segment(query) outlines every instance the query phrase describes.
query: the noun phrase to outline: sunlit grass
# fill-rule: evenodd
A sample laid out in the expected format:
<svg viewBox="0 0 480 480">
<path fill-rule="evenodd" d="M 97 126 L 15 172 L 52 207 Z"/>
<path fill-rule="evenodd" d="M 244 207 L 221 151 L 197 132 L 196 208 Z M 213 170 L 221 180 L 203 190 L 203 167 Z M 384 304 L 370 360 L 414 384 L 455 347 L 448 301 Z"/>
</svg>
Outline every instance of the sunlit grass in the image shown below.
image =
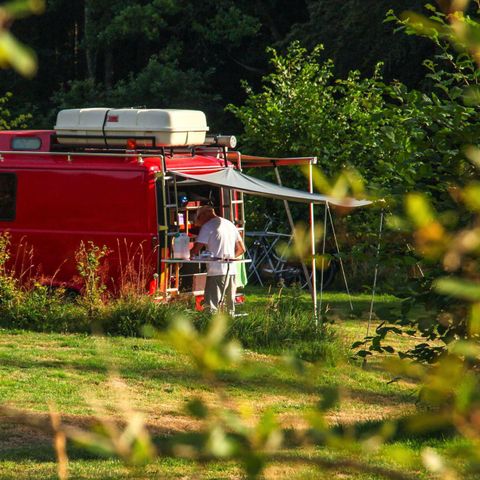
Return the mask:
<svg viewBox="0 0 480 480">
<path fill-rule="evenodd" d="M 111 415 L 117 416 L 117 398 L 109 383 L 112 370 L 124 380 L 129 402 L 145 414 L 148 427 L 154 438 L 161 438 L 175 432 L 196 429 L 200 425 L 184 412 L 188 400 L 197 396 L 211 402 L 218 402 L 214 389 L 197 374 L 187 359 L 163 341 L 154 339 L 115 337 L 97 337 L 81 334 L 51 334 L 4 330 L 0 334 L 0 402 L 46 417 L 50 405 L 55 405 L 64 422 L 85 427 L 91 424 L 95 410 L 92 401 L 101 402 Z M 338 317 L 332 327 L 341 353 L 335 364 L 306 363 L 306 377 L 286 368 L 281 349 L 246 351 L 246 368 L 239 373 L 234 368 L 223 371 L 220 376 L 226 392 L 235 404 L 248 406 L 255 419 L 267 408 L 277 412 L 285 428 L 302 428 L 307 424 L 302 417 L 317 400 L 325 388 L 340 386 L 343 392 L 341 403 L 328 414 L 328 421 L 333 425 L 356 425 L 393 418 L 415 411 L 417 384 L 406 380 L 391 383 L 392 375 L 383 368 L 379 357 L 368 361 L 366 368 L 350 358 L 349 347 L 353 339 L 361 339 L 365 332 L 368 309 L 358 318 L 348 318 L 349 305 L 343 294 L 326 292 L 325 299 L 338 309 Z M 131 470 L 115 459 L 98 457 L 69 444 L 71 478 L 99 479 L 110 478 L 193 478 L 239 478 L 241 471 L 239 465 L 216 463 L 202 469 L 183 460 L 167 459 L 158 460 L 141 470 Z M 0 426 L 0 479 L 57 478 L 51 439 L 38 431 L 5 422 Z M 273 465 L 266 471 L 266 479 L 299 474 L 299 478 L 330 478 L 331 474 L 318 472 L 310 467 Z M 263 307 L 270 301 L 268 294 L 256 289 L 251 289 L 244 310 Z M 402 440 L 399 444 L 419 452 L 425 443 Z M 361 479 L 374 477 L 346 472 L 341 478 Z M 440 449 L 455 448 L 453 443 L 436 441 Z M 356 296 L 353 300 L 369 306 L 368 296 Z M 380 297 L 380 301 L 394 304 L 399 301 L 392 297 Z M 395 463 L 379 456 L 376 461 L 391 466 Z M 301 301 L 309 308 L 308 295 L 302 295 Z M 323 455 L 331 453 L 322 449 L 317 451 Z"/>
</svg>

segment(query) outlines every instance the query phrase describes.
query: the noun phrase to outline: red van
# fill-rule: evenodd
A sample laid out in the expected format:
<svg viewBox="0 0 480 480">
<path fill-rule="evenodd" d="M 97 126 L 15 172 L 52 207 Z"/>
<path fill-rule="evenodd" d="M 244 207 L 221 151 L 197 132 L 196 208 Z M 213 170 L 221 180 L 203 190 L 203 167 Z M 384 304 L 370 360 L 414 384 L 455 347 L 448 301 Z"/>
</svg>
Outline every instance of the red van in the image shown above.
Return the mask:
<svg viewBox="0 0 480 480">
<path fill-rule="evenodd" d="M 54 286 L 60 285 L 77 290 L 81 288 L 75 257 L 82 242 L 108 247 L 103 276 L 110 289 L 116 293 L 129 282 L 139 282 L 152 293 L 160 289 L 174 291 L 180 288 L 191 289 L 193 280 L 187 272 L 181 286 L 172 267 L 165 268 L 160 259 L 168 255 L 173 236 L 179 232 L 191 233 L 195 208 L 208 201 L 215 205 L 221 215 L 243 224 L 243 206 L 237 195 L 214 186 L 204 185 L 170 176 L 168 172 L 204 173 L 217 170 L 230 164 L 227 160 L 227 149 L 212 138 L 209 145 L 181 146 L 156 145 L 154 140 L 149 143 L 133 131 L 119 137 L 125 145 L 109 144 L 89 133 L 78 144 L 64 133 L 63 141 L 57 130 L 6 131 L 0 132 L 0 231 L 9 233 L 11 239 L 12 267 L 17 275 L 24 280 L 35 278 Z M 119 118 L 107 113 L 104 118 L 116 122 Z"/>
</svg>

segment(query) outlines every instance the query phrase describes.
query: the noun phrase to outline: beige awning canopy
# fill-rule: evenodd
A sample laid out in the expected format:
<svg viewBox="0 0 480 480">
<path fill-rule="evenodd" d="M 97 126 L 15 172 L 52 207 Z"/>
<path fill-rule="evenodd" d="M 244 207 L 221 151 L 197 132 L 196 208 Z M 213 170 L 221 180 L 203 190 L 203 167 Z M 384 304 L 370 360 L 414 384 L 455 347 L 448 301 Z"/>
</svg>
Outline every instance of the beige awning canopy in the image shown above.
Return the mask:
<svg viewBox="0 0 480 480">
<path fill-rule="evenodd" d="M 247 175 L 240 171 L 233 168 L 226 168 L 212 173 L 198 174 L 192 174 L 181 172 L 171 171 L 171 173 L 180 177 L 208 184 L 232 189 L 250 194 L 296 202 L 319 204 L 327 204 L 352 208 L 365 207 L 373 202 L 366 200 L 359 200 L 351 198 L 344 198 L 340 199 L 330 196 L 311 193 L 278 185 Z"/>
</svg>

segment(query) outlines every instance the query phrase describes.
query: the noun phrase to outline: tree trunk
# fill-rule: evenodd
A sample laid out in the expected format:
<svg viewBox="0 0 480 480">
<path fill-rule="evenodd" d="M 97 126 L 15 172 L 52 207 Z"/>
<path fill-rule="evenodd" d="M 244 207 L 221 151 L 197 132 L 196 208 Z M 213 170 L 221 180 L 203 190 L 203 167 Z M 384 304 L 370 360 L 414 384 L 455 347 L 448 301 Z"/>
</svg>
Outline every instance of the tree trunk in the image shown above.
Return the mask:
<svg viewBox="0 0 480 480">
<path fill-rule="evenodd" d="M 95 81 L 96 69 L 96 52 L 92 45 L 90 18 L 89 0 L 85 0 L 84 7 L 84 37 L 85 49 L 87 72 L 87 78 Z"/>
<path fill-rule="evenodd" d="M 112 86 L 113 76 L 113 62 L 114 58 L 112 48 L 106 45 L 105 54 L 104 65 L 105 69 L 104 76 L 104 80 L 105 86 L 107 90 L 111 90 Z"/>
<path fill-rule="evenodd" d="M 271 9 L 271 5 L 266 5 L 269 2 L 261 1 L 256 4 L 259 15 L 264 24 L 268 27 L 273 38 L 275 42 L 280 42 L 283 38 L 283 37 L 275 21 L 275 16 Z"/>
</svg>

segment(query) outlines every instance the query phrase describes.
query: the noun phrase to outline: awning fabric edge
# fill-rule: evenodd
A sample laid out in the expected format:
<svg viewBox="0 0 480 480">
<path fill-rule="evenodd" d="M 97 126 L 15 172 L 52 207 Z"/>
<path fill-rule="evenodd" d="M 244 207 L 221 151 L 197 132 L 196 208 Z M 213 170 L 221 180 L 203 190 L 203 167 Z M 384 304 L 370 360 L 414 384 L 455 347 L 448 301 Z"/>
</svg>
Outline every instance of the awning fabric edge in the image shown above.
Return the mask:
<svg viewBox="0 0 480 480">
<path fill-rule="evenodd" d="M 356 208 L 370 205 L 372 202 L 368 200 L 359 200 L 351 198 L 346 198 L 340 199 L 330 196 L 315 194 L 277 185 L 245 174 L 233 168 L 226 168 L 215 172 L 200 174 L 189 174 L 182 172 L 172 171 L 168 172 L 180 177 L 193 180 L 212 185 L 234 189 L 245 193 L 296 202 L 306 203 L 323 204 L 328 203 L 332 205 L 349 208 Z"/>
</svg>

